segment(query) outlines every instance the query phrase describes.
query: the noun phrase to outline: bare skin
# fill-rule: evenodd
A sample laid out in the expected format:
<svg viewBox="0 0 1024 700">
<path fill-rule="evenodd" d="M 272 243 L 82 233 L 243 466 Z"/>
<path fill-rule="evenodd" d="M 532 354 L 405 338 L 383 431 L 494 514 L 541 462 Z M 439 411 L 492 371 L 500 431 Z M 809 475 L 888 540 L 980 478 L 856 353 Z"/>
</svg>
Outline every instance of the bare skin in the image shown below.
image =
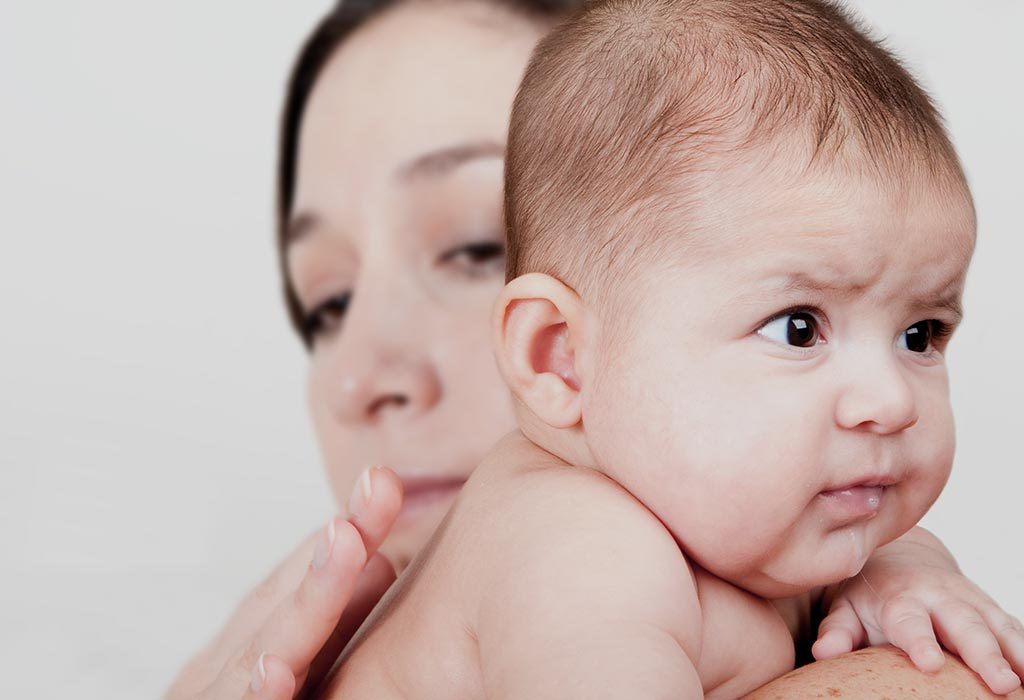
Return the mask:
<svg viewBox="0 0 1024 700">
<path fill-rule="evenodd" d="M 352 498 L 354 507 L 347 520 L 335 518 L 323 530 L 311 536 L 242 602 L 217 638 L 190 660 L 167 693 L 166 700 L 215 700 L 246 697 L 293 698 L 316 687 L 373 606 L 396 577 L 391 564 L 376 552 L 393 525 L 402 503 L 401 482 L 388 470 L 376 470 L 368 476 L 373 487 L 368 500 L 358 484 Z"/>
<path fill-rule="evenodd" d="M 671 682 L 677 691 L 686 684 L 711 700 L 734 699 L 793 667 L 793 640 L 784 617 L 771 605 L 685 562 L 671 534 L 625 490 L 594 470 L 573 468 L 515 432 L 503 440 L 480 465 L 432 541 L 373 613 L 327 688 L 327 698 L 586 698 L 669 697 L 657 683 Z M 685 691 L 671 697 L 698 697 Z"/>
<path fill-rule="evenodd" d="M 890 645 L 859 650 L 837 658 L 818 662 L 799 668 L 745 696 L 745 700 L 816 700 L 820 698 L 841 698 L 845 700 L 879 700 L 885 698 L 892 700 L 996 700 L 1001 698 L 1024 700 L 1024 690 L 1019 688 L 1006 695 L 997 695 L 981 683 L 979 677 L 957 657 L 947 653 L 942 669 L 933 675 L 925 675 L 913 665 L 904 653 Z"/>
<path fill-rule="evenodd" d="M 724 169 L 714 178 L 729 217 L 721 226 L 732 238 L 705 255 L 646 263 L 638 281 L 616 289 L 633 321 L 629 335 L 611 334 L 617 310 L 602 309 L 552 276 L 531 272 L 507 283 L 496 307 L 493 325 L 498 366 L 517 400 L 520 429 L 499 443 L 474 473 L 434 538 L 371 619 L 327 688 L 333 698 L 597 698 L 642 697 L 735 700 L 793 669 L 801 629 L 823 587 L 860 579 L 872 554 L 912 528 L 940 494 L 953 459 L 952 422 L 941 338 L 927 344 L 892 342 L 925 319 L 949 313 L 935 290 L 960 295 L 974 239 L 974 212 L 966 192 L 951 197 L 937 181 L 913 182 L 895 196 L 873 177 L 851 178 L 840 172 L 742 177 Z M 1006 659 L 1019 665 L 1020 638 L 1009 636 L 1003 654 L 975 638 L 969 615 L 951 623 L 938 617 L 937 632 L 1001 693 L 1020 687 Z M 775 332 L 800 304 L 799 291 L 765 291 L 764 281 L 805 269 L 829 269 L 833 292 L 822 295 L 804 322 L 818 333 L 806 351 L 803 337 Z M 887 489 L 869 499 L 836 500 L 835 492 L 858 494 L 846 484 L 874 483 L 882 468 Z M 849 608 L 867 629 L 886 614 L 877 591 L 868 612 Z M 877 261 L 865 282 L 862 267 L 837 263 L 842 253 Z M 800 434 L 804 450 L 788 449 L 793 434 Z M 900 632 L 872 642 L 907 642 Z M 830 231 L 808 243 L 807 231 Z M 757 301 L 732 303 L 750 293 Z"/>
<path fill-rule="evenodd" d="M 332 294 L 354 290 L 357 302 L 331 342 L 322 343 L 311 358 L 309 400 L 330 483 L 342 510 L 367 464 L 391 464 L 412 488 L 410 504 L 394 527 L 381 525 L 377 537 L 387 540 L 382 550 L 400 570 L 423 546 L 468 474 L 495 439 L 515 426 L 510 403 L 487 347 L 487 315 L 502 283 L 502 260 L 458 253 L 458 245 L 500 241 L 500 199 L 501 155 L 479 151 L 478 158 L 409 187 L 396 186 L 402 166 L 448 145 L 503 143 L 510 103 L 531 46 L 551 25 L 524 19 L 488 3 L 425 6 L 401 2 L 382 20 L 355 33 L 365 39 L 319 79 L 316 91 L 329 93 L 319 106 L 309 105 L 317 125 L 304 124 L 297 207 L 316 215 L 320 224 L 287 259 L 289 274 L 309 312 Z M 283 699 L 307 692 L 317 675 L 308 669 L 343 644 L 389 579 L 375 557 L 358 583 L 358 556 L 340 567 L 330 586 L 352 586 L 352 606 L 343 617 L 346 598 L 333 598 L 327 605 L 293 605 L 301 588 L 308 587 L 315 542 L 326 530 L 305 540 L 236 610 L 220 635 L 183 670 L 169 696 L 176 699 L 253 697 Z M 908 590 L 920 588 L 913 578 L 925 563 L 956 597 L 974 595 L 947 553 L 923 550 L 887 575 Z M 842 653 L 843 644 L 855 643 L 856 626 L 837 615 L 826 653 Z M 388 213 L 405 212 L 431 225 L 409 229 Z M 374 482 L 373 498 L 390 499 L 401 487 Z M 374 78 L 370 92 L 341 73 L 357 76 L 365 69 Z M 257 662 L 263 653 L 265 679 L 252 691 L 248 683 L 261 677 Z M 402 318 L 437 333 L 411 332 Z M 931 677 L 919 674 L 917 688 L 926 693 Z M 436 235 L 448 231 L 466 236 L 445 241 Z M 450 263 L 439 262 L 455 251 Z"/>
</svg>

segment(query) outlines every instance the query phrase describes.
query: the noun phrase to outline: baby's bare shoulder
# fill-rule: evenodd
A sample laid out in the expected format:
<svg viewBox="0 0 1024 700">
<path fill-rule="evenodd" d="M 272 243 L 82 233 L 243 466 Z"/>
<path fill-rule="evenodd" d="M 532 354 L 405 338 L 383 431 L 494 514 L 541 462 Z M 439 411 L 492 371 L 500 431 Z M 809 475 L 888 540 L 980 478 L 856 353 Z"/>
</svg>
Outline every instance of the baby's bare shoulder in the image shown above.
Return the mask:
<svg viewBox="0 0 1024 700">
<path fill-rule="evenodd" d="M 460 524 L 462 528 L 482 526 L 481 534 L 500 541 L 503 551 L 509 554 L 521 551 L 533 561 L 540 562 L 551 556 L 563 557 L 570 561 L 579 560 L 599 562 L 608 557 L 621 562 L 639 559 L 649 562 L 663 560 L 691 578 L 684 558 L 672 536 L 648 509 L 615 481 L 592 469 L 569 465 L 557 460 L 538 448 L 531 449 L 518 445 L 498 455 L 499 465 L 493 461 L 483 466 L 466 487 L 467 519 L 474 522 Z"/>
<path fill-rule="evenodd" d="M 699 653 L 700 607 L 692 570 L 674 539 L 657 518 L 619 484 L 596 471 L 543 459 L 528 461 L 529 450 L 515 453 L 520 461 L 491 480 L 484 503 L 480 503 L 479 517 L 489 521 L 478 533 L 488 541 L 485 548 L 491 553 L 482 603 L 481 622 L 501 627 L 520 622 L 524 612 L 541 620 L 588 621 L 604 619 L 648 621 L 686 639 L 687 652 Z"/>
</svg>

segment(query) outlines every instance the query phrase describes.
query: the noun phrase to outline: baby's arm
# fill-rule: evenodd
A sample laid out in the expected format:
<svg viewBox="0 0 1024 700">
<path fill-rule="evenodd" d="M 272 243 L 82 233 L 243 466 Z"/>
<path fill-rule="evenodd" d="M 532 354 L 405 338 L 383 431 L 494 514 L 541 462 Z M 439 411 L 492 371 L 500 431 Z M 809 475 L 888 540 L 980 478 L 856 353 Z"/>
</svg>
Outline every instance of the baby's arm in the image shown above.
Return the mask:
<svg viewBox="0 0 1024 700">
<path fill-rule="evenodd" d="M 610 485 L 577 493 L 567 509 L 565 496 L 556 501 L 532 488 L 541 502 L 532 504 L 533 517 L 520 520 L 503 549 L 507 569 L 488 573 L 477 629 L 486 696 L 490 698 L 619 698 L 628 697 L 688 699 L 704 698 L 695 662 L 700 653 L 701 615 L 694 578 L 674 541 L 657 520 L 626 494 L 609 493 Z M 565 489 L 564 481 L 552 488 Z"/>
</svg>

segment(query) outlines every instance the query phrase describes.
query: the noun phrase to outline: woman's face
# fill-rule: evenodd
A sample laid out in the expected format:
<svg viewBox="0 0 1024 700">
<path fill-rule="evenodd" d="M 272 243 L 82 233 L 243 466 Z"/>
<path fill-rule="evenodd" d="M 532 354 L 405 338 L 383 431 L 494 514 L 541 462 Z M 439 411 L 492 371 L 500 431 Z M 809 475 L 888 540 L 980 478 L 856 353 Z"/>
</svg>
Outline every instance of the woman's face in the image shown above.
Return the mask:
<svg viewBox="0 0 1024 700">
<path fill-rule="evenodd" d="M 503 283 L 502 172 L 506 128 L 512 101 L 530 52 L 546 27 L 497 6 L 480 2 L 400 4 L 353 33 L 325 66 L 309 99 L 300 132 L 295 193 L 286 252 L 287 269 L 313 339 L 307 397 L 334 495 L 343 504 L 364 467 L 388 465 L 403 479 L 406 504 L 384 551 L 398 568 L 404 567 L 428 538 L 484 452 L 514 425 L 511 398 L 500 378 L 491 350 L 488 321 L 492 305 Z"/>
</svg>

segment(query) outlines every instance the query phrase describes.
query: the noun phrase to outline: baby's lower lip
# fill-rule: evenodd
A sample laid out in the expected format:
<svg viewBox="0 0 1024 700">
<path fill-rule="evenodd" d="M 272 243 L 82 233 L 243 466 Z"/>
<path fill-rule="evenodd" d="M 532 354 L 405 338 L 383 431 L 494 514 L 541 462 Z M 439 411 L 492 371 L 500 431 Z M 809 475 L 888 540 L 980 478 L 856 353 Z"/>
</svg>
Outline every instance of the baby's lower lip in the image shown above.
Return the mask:
<svg viewBox="0 0 1024 700">
<path fill-rule="evenodd" d="M 886 486 L 855 486 L 833 491 L 824 491 L 819 494 L 826 510 L 838 521 L 849 522 L 864 519 L 869 519 L 877 515 L 881 507 Z"/>
</svg>

